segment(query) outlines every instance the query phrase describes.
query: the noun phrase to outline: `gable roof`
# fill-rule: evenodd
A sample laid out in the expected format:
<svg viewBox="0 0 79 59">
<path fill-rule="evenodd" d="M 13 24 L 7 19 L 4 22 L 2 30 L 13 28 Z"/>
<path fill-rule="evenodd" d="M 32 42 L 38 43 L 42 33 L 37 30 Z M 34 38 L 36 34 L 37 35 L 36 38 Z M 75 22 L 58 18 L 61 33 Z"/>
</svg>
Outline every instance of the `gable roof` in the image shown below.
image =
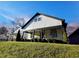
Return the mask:
<svg viewBox="0 0 79 59">
<path fill-rule="evenodd" d="M 75 34 L 79 29 L 79 28 L 76 28 L 75 31 L 72 32 L 68 37 L 69 37 Z"/>
<path fill-rule="evenodd" d="M 31 20 L 35 17 L 39 15 L 42 15 L 53 18 L 58 20 L 65 21 L 65 20 L 60 18 L 48 15 L 41 13 L 39 13 L 37 12 L 26 24 L 22 26 L 22 30 L 28 23 L 30 23 Z"/>
</svg>

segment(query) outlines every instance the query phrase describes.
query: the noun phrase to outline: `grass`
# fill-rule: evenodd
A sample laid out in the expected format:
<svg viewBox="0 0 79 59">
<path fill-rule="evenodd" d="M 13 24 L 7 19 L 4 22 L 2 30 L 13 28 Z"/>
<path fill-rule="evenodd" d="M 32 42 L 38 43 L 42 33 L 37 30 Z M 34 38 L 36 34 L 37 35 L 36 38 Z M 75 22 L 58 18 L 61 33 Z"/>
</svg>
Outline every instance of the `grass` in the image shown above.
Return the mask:
<svg viewBox="0 0 79 59">
<path fill-rule="evenodd" d="M 49 43 L 45 43 L 35 42 L 0 42 L 0 58 L 74 58 L 79 57 L 79 45 L 75 45 L 63 44 Z"/>
</svg>

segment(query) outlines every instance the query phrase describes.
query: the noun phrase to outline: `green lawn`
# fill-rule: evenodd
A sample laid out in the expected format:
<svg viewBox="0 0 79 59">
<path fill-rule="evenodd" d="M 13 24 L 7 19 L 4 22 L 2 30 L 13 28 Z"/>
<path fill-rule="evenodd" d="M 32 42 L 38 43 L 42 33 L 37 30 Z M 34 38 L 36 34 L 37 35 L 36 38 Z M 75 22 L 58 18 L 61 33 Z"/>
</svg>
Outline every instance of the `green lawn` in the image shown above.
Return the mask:
<svg viewBox="0 0 79 59">
<path fill-rule="evenodd" d="M 8 58 L 8 57 L 12 58 L 10 57 L 15 58 L 28 58 L 26 57 L 30 58 L 34 58 L 32 57 L 37 58 L 53 58 L 51 57 L 55 58 L 57 57 L 58 58 L 63 57 L 61 58 L 68 57 L 79 57 L 79 45 L 75 45 L 63 44 L 49 43 L 45 43 L 35 42 L 0 42 L 0 57 L 3 57 Z"/>
</svg>

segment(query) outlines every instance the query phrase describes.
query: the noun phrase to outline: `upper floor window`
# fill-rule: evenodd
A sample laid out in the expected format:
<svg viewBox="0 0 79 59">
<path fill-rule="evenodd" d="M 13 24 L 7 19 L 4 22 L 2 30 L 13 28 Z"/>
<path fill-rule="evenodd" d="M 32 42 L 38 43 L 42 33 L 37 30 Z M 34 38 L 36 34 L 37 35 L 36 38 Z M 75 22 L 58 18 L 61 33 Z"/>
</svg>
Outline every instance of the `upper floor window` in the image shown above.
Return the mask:
<svg viewBox="0 0 79 59">
<path fill-rule="evenodd" d="M 41 17 L 37 17 L 39 18 L 35 18 L 34 21 L 34 22 L 41 21 Z"/>
<path fill-rule="evenodd" d="M 42 20 L 41 19 L 41 18 L 42 17 L 38 18 L 38 21 Z"/>
<path fill-rule="evenodd" d="M 37 22 L 37 18 L 33 20 L 35 21 L 36 22 Z"/>
</svg>

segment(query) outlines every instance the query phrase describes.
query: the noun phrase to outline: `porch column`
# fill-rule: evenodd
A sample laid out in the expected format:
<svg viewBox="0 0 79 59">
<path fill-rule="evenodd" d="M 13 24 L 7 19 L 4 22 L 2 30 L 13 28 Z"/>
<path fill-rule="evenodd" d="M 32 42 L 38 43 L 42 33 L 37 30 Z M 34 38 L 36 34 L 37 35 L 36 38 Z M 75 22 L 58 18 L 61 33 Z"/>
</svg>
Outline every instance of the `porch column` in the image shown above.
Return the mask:
<svg viewBox="0 0 79 59">
<path fill-rule="evenodd" d="M 33 34 L 31 31 L 30 35 L 31 33 L 31 41 L 33 41 L 33 36 L 32 38 Z"/>
<path fill-rule="evenodd" d="M 45 30 L 43 30 L 43 35 L 42 33 L 44 40 L 43 38 L 43 42 L 45 39 Z"/>
<path fill-rule="evenodd" d="M 24 39 L 23 40 L 24 33 L 24 31 L 21 38 L 23 41 Z"/>
<path fill-rule="evenodd" d="M 41 31 L 39 31 L 40 35 L 40 37 L 39 41 L 41 41 Z"/>
<path fill-rule="evenodd" d="M 35 41 L 34 34 L 35 36 L 35 29 L 32 33 L 32 41 Z"/>
<path fill-rule="evenodd" d="M 44 36 L 44 30 L 40 31 L 40 41 L 42 41 Z"/>
</svg>

